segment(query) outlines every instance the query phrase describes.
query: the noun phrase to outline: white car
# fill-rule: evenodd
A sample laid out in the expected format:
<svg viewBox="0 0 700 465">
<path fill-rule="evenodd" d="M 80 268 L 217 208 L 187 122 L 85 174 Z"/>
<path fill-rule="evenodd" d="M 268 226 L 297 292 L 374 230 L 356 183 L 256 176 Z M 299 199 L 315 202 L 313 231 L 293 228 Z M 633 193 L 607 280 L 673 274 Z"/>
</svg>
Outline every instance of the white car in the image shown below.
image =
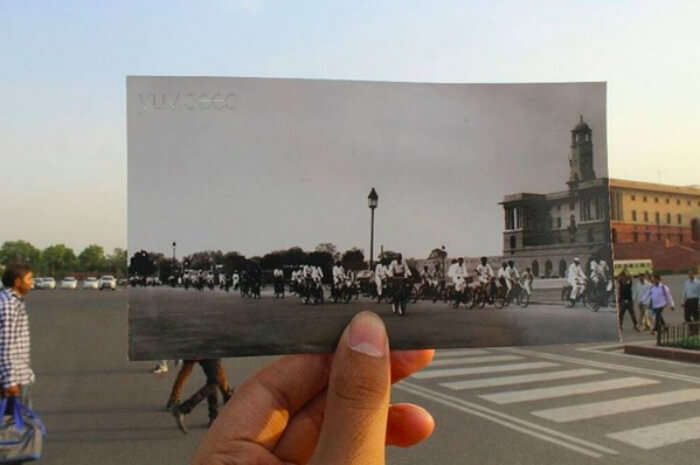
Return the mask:
<svg viewBox="0 0 700 465">
<path fill-rule="evenodd" d="M 66 277 L 61 281 L 60 288 L 63 289 L 77 289 L 77 285 L 78 281 L 73 277 Z"/>
<path fill-rule="evenodd" d="M 56 287 L 56 282 L 54 278 L 50 277 L 41 277 L 35 279 L 35 288 L 38 289 L 55 289 Z"/>
<path fill-rule="evenodd" d="M 115 277 L 110 275 L 105 275 L 100 278 L 99 283 L 99 288 L 100 290 L 107 289 L 116 290 L 117 285 L 117 281 Z"/>
<path fill-rule="evenodd" d="M 99 285 L 100 283 L 97 279 L 96 277 L 87 277 L 83 282 L 82 288 L 85 289 L 99 289 Z"/>
</svg>

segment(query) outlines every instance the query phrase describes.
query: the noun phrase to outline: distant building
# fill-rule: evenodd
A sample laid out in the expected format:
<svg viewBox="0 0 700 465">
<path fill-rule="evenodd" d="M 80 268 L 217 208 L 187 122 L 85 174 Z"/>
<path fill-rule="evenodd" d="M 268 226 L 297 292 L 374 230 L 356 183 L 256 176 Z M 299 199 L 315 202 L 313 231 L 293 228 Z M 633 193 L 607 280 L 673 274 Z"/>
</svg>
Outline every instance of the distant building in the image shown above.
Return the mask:
<svg viewBox="0 0 700 465">
<path fill-rule="evenodd" d="M 506 260 L 513 259 L 521 270 L 529 266 L 537 277 L 563 276 L 575 257 L 579 257 L 584 265 L 594 256 L 611 261 L 609 201 L 608 178 L 597 178 L 593 166 L 593 153 L 592 130 L 581 116 L 579 123 L 571 131 L 569 162 L 570 172 L 566 190 L 547 194 L 533 193 L 519 193 L 507 195 L 501 203 L 504 212 L 503 255 Z"/>
<path fill-rule="evenodd" d="M 620 259 L 650 258 L 653 262 L 655 270 L 681 272 L 700 265 L 700 186 L 678 186 L 614 179 L 610 179 L 610 194 L 612 238 L 615 258 Z"/>
</svg>

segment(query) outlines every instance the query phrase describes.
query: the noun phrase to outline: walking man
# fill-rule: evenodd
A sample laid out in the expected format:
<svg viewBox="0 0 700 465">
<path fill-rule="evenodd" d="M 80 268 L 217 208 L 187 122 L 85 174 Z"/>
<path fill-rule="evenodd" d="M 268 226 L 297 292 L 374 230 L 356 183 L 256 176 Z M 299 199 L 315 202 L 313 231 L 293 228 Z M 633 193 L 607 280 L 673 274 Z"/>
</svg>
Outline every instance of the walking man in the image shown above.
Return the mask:
<svg viewBox="0 0 700 465">
<path fill-rule="evenodd" d="M 1 397 L 8 399 L 7 409 L 4 415 L 13 415 L 15 401 L 17 397 L 24 406 L 31 408 L 31 402 L 30 389 L 35 380 L 35 376 L 30 364 L 30 333 L 25 301 L 25 297 L 33 287 L 33 274 L 29 267 L 20 265 L 9 265 L 4 272 L 2 278 L 3 288 L 0 292 L 0 367 Z"/>
<path fill-rule="evenodd" d="M 638 324 L 634 312 L 633 304 L 632 285 L 631 279 L 624 270 L 623 270 L 618 279 L 618 290 L 619 288 L 618 299 L 619 327 L 621 332 L 623 329 L 624 314 L 628 311 L 632 320 L 634 329 L 639 332 Z"/>
<path fill-rule="evenodd" d="M 218 415 L 218 400 L 217 389 L 221 389 L 224 405 L 229 399 L 233 395 L 233 391 L 228 385 L 222 363 L 220 359 L 205 359 L 196 361 L 192 360 L 185 361 L 173 387 L 172 393 L 168 402 L 168 406 L 172 405 L 172 413 L 180 430 L 186 434 L 188 431 L 184 420 L 186 415 L 190 413 L 197 405 L 206 398 L 209 409 L 209 422 L 208 426 L 210 427 Z M 177 399 L 186 379 L 190 374 L 195 363 L 199 363 L 206 377 L 206 382 L 204 386 L 183 403 L 179 403 Z"/>
<path fill-rule="evenodd" d="M 665 322 L 662 315 L 662 312 L 666 306 L 670 306 L 671 310 L 675 310 L 675 305 L 673 301 L 671 293 L 668 287 L 663 283 L 659 274 L 654 274 L 652 281 L 653 285 L 649 288 L 641 298 L 640 301 L 645 303 L 649 302 L 650 307 L 655 318 L 655 328 L 652 334 L 656 334 L 656 333 L 667 329 Z"/>
<path fill-rule="evenodd" d="M 688 273 L 688 279 L 684 284 L 682 302 L 684 306 L 684 319 L 689 327 L 689 335 L 696 335 L 699 333 L 700 325 L 700 313 L 698 307 L 698 302 L 700 294 L 700 282 L 691 269 Z"/>
</svg>

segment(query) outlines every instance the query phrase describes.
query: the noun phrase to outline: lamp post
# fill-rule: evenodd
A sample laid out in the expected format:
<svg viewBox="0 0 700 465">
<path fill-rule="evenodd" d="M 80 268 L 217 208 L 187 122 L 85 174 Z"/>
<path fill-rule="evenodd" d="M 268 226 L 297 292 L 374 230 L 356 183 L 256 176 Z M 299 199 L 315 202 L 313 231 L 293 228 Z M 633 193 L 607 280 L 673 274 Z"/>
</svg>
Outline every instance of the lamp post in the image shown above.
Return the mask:
<svg viewBox="0 0 700 465">
<path fill-rule="evenodd" d="M 177 260 L 176 259 L 176 242 L 174 241 L 172 242 L 173 254 L 173 261 Z"/>
<path fill-rule="evenodd" d="M 368 196 L 368 205 L 371 211 L 371 223 L 370 246 L 370 261 L 369 259 L 370 270 L 373 270 L 373 260 L 374 254 L 373 250 L 374 234 L 374 212 L 378 205 L 378 196 L 376 190 L 372 188 Z"/>
<path fill-rule="evenodd" d="M 443 281 L 447 280 L 446 279 L 446 260 L 447 254 L 445 245 L 442 245 L 441 249 L 442 253 L 442 267 Z"/>
</svg>

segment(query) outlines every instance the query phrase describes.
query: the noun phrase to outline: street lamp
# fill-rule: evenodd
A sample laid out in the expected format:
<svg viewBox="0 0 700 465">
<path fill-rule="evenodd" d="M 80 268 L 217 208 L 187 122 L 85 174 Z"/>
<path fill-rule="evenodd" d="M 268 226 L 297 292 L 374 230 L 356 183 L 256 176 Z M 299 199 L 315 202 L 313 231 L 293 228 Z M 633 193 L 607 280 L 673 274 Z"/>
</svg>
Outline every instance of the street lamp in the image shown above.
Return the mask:
<svg viewBox="0 0 700 465">
<path fill-rule="evenodd" d="M 445 245 L 442 245 L 441 249 L 442 253 L 442 267 L 443 281 L 447 280 L 446 279 L 446 260 L 447 254 Z"/>
<path fill-rule="evenodd" d="M 176 242 L 174 241 L 172 242 L 173 252 L 173 261 L 177 260 L 176 259 Z"/>
<path fill-rule="evenodd" d="M 378 196 L 376 190 L 372 188 L 368 196 L 368 205 L 371 211 L 371 226 L 370 249 L 370 258 L 369 262 L 371 271 L 373 268 L 373 260 L 374 254 L 373 250 L 374 234 L 374 211 L 378 205 Z"/>
</svg>

